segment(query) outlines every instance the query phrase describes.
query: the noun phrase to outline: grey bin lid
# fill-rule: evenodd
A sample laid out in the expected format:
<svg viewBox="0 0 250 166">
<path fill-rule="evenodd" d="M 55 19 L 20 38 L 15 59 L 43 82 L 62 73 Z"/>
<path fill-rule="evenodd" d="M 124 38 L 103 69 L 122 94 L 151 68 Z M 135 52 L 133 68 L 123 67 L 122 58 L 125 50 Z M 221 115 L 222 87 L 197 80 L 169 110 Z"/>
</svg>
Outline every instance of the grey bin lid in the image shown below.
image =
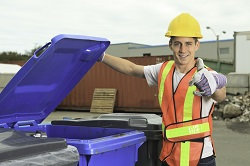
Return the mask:
<svg viewBox="0 0 250 166">
<path fill-rule="evenodd" d="M 161 116 L 155 114 L 151 114 L 133 113 L 112 113 L 110 114 L 104 114 L 100 115 L 97 119 L 106 120 L 124 120 L 131 121 L 131 123 L 145 123 L 155 125 L 160 125 L 162 124 L 162 120 Z"/>
</svg>

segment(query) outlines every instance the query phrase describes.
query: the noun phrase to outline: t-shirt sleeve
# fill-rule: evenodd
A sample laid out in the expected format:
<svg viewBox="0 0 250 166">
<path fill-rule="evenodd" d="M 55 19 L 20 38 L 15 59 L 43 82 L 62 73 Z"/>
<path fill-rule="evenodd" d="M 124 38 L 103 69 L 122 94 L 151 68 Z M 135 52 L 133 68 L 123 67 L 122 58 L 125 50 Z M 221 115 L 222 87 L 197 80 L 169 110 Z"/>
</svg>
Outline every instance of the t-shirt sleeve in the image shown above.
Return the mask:
<svg viewBox="0 0 250 166">
<path fill-rule="evenodd" d="M 153 85 L 157 86 L 158 84 L 158 75 L 160 71 L 160 69 L 163 63 L 158 63 L 160 64 L 152 65 L 144 66 L 144 74 L 146 79 L 149 86 L 155 86 Z"/>
</svg>

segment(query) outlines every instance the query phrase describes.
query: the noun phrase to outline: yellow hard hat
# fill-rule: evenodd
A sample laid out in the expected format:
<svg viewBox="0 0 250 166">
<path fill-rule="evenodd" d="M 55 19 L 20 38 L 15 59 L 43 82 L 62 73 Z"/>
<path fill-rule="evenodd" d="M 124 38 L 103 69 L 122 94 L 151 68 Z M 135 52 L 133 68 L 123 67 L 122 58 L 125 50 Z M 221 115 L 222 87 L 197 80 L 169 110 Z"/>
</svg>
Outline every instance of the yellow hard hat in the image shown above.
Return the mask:
<svg viewBox="0 0 250 166">
<path fill-rule="evenodd" d="M 198 22 L 194 17 L 187 13 L 182 13 L 173 19 L 169 25 L 167 33 L 164 35 L 167 37 L 177 36 L 182 37 L 194 37 L 201 38 L 203 37 L 201 33 L 200 26 Z"/>
</svg>

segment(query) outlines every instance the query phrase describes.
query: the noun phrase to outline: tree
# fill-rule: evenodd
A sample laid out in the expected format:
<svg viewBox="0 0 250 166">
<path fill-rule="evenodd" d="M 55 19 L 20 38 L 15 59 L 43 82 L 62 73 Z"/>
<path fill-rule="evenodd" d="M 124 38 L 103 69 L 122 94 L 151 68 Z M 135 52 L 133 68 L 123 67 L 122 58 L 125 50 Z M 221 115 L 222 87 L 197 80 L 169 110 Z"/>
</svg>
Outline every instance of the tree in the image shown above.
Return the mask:
<svg viewBox="0 0 250 166">
<path fill-rule="evenodd" d="M 18 61 L 27 61 L 32 55 L 33 57 L 34 52 L 38 49 L 42 47 L 41 46 L 37 46 L 35 47 L 29 51 L 25 51 L 25 54 L 23 54 L 16 52 L 11 51 L 5 52 L 0 52 L 0 62 L 1 62 L 5 63 L 3 62 Z"/>
</svg>

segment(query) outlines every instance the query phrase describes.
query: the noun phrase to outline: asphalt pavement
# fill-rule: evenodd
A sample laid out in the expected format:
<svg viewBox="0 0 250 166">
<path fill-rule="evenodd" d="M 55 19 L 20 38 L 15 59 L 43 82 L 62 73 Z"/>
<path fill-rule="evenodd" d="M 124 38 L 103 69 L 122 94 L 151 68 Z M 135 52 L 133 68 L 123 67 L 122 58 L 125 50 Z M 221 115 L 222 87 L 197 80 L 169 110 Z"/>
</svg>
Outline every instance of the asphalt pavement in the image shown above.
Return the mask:
<svg viewBox="0 0 250 166">
<path fill-rule="evenodd" d="M 239 123 L 233 123 L 227 122 L 220 120 L 215 120 L 213 129 L 214 129 L 213 133 L 214 143 L 215 141 L 216 155 L 217 155 L 216 160 L 218 166 L 250 166 L 250 125 L 243 125 Z"/>
</svg>

